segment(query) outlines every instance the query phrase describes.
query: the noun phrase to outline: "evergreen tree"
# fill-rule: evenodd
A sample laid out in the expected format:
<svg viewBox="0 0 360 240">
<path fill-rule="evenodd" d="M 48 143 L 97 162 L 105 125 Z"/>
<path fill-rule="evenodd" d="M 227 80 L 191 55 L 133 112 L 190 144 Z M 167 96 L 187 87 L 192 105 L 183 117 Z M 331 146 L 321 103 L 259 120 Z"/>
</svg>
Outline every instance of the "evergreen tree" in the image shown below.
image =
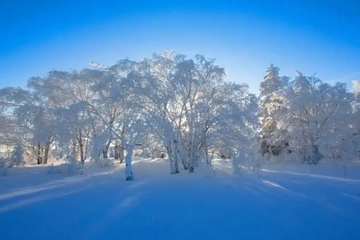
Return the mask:
<svg viewBox="0 0 360 240">
<path fill-rule="evenodd" d="M 11 156 L 10 166 L 20 166 L 24 165 L 24 153 L 23 146 L 20 144 L 16 144 L 12 151 Z"/>
<path fill-rule="evenodd" d="M 260 131 L 258 140 L 259 142 L 260 151 L 263 156 L 270 157 L 275 155 L 279 155 L 288 144 L 282 131 L 280 135 L 278 124 L 278 119 L 282 117 L 282 113 L 285 111 L 284 106 L 284 92 L 286 84 L 288 80 L 286 77 L 279 77 L 279 68 L 271 64 L 267 71 L 263 81 L 260 85 L 259 105 L 260 109 L 259 115 L 260 125 Z"/>
</svg>

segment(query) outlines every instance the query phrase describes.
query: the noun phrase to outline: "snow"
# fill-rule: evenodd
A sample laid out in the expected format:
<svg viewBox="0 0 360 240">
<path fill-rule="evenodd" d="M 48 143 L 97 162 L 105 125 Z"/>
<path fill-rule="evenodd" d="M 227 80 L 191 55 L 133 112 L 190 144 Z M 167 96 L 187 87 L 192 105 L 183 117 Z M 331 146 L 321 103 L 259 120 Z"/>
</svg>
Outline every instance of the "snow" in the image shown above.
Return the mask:
<svg viewBox="0 0 360 240">
<path fill-rule="evenodd" d="M 296 168 L 287 168 L 283 165 L 266 166 L 257 173 L 240 176 L 233 176 L 228 161 L 214 161 L 215 171 L 210 176 L 208 171 L 197 171 L 193 175 L 183 171 L 174 175 L 169 174 L 169 161 L 138 161 L 133 164 L 135 181 L 125 181 L 124 166 L 117 165 L 107 168 L 85 170 L 83 175 L 73 176 L 61 174 L 47 174 L 47 167 L 18 168 L 10 169 L 8 175 L 0 178 L 0 239 L 53 239 L 239 239 L 360 239 L 360 183 L 359 172 L 344 176 L 340 174 L 330 175 L 331 171 L 325 171 L 321 174 L 321 166 L 303 172 Z"/>
</svg>

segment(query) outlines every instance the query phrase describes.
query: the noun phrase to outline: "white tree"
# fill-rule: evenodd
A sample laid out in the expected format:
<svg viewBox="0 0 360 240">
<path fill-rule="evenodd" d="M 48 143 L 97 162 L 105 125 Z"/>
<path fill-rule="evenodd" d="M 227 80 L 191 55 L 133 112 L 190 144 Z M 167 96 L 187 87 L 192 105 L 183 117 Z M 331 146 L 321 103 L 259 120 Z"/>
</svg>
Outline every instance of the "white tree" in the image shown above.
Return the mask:
<svg viewBox="0 0 360 240">
<path fill-rule="evenodd" d="M 351 133 L 349 138 L 349 140 L 350 138 L 352 143 L 354 156 L 359 162 L 360 158 L 360 121 L 359 123 L 360 115 L 360 81 L 356 80 L 355 80 L 351 83 L 353 83 L 353 88 L 351 93 L 353 97 L 353 100 L 351 104 L 352 108 L 352 111 L 349 117 L 351 119 L 350 130 L 351 128 Z"/>
<path fill-rule="evenodd" d="M 291 92 L 288 96 L 288 112 L 282 120 L 281 125 L 281 129 L 287 129 L 290 134 L 288 137 L 290 148 L 293 152 L 298 154 L 303 162 L 314 163 L 319 163 L 320 159 L 326 156 L 334 158 L 341 158 L 349 150 L 347 142 L 349 131 L 350 122 L 348 117 L 351 112 L 351 95 L 347 92 L 345 84 L 336 83 L 333 87 L 323 82 L 315 77 L 305 77 L 298 71 L 296 79 L 290 84 L 292 85 Z"/>
<path fill-rule="evenodd" d="M 185 169 L 193 173 L 195 166 L 202 162 L 207 162 L 209 150 L 214 149 L 219 150 L 218 144 L 214 147 L 216 143 L 215 139 L 226 138 L 219 133 L 231 125 L 239 131 L 230 131 L 226 133 L 238 136 L 249 136 L 247 131 L 254 128 L 257 110 L 256 99 L 254 95 L 249 94 L 247 85 L 243 85 L 225 82 L 224 70 L 216 65 L 213 59 L 208 60 L 198 54 L 194 60 L 188 60 L 185 56 L 169 51 L 159 55 L 154 55 L 153 59 L 146 59 L 134 65 L 134 69 L 129 76 L 133 79 L 131 87 L 137 95 L 137 103 L 148 123 L 163 142 L 168 154 L 170 162 L 170 173 L 178 173 L 178 162 L 180 158 Z"/>
<path fill-rule="evenodd" d="M 63 72 L 65 71 L 51 71 L 46 78 L 36 78 L 32 80 L 32 86 L 39 92 L 46 96 L 47 96 L 47 104 L 53 108 L 59 114 L 58 117 L 55 131 L 57 135 L 56 141 L 61 144 L 62 151 L 72 155 L 75 160 L 79 158 L 83 164 L 86 158 L 86 153 L 89 140 L 92 136 L 91 132 L 92 128 L 89 125 L 92 117 L 84 110 L 83 102 L 91 102 L 93 95 L 92 87 L 93 85 L 93 79 L 90 79 L 84 76 L 81 71 Z M 68 132 L 65 136 L 64 132 Z M 61 121 L 58 120 L 60 116 Z"/>
<path fill-rule="evenodd" d="M 18 124 L 20 125 L 24 124 L 31 135 L 31 143 L 33 146 L 33 150 L 37 157 L 37 164 L 47 164 L 50 148 L 52 143 L 54 139 L 54 127 L 55 129 L 54 120 L 54 109 L 47 106 L 46 101 L 44 101 L 33 94 L 29 102 L 19 107 L 16 112 L 17 116 Z"/>
<path fill-rule="evenodd" d="M 261 125 L 259 136 L 259 145 L 260 151 L 263 156 L 270 157 L 280 155 L 287 147 L 286 132 L 280 131 L 278 126 L 279 120 L 286 111 L 285 102 L 286 100 L 285 93 L 287 89 L 288 77 L 279 77 L 279 68 L 271 64 L 267 71 L 263 81 L 260 85 L 259 105 L 260 107 L 259 118 Z"/>
<path fill-rule="evenodd" d="M 25 162 L 24 161 L 24 150 L 22 144 L 16 144 L 13 149 L 12 154 L 11 152 L 11 157 L 10 166 L 23 166 Z"/>
<path fill-rule="evenodd" d="M 34 130 L 35 128 L 32 120 L 34 115 L 34 113 L 30 111 L 32 104 L 33 95 L 29 91 L 18 88 L 5 88 L 0 90 L 0 100 L 2 125 L 0 134 L 1 138 L 1 144 L 12 148 L 20 143 L 23 147 L 24 151 L 29 150 L 35 150 L 34 146 L 33 141 L 34 135 L 35 137 Z M 35 154 L 36 152 L 32 152 Z"/>
</svg>

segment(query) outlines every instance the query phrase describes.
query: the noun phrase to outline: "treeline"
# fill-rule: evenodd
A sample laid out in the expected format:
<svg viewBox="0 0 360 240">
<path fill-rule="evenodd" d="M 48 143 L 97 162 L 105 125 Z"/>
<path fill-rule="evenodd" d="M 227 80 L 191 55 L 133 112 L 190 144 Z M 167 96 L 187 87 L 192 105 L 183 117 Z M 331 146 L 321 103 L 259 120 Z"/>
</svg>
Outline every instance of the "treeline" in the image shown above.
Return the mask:
<svg viewBox="0 0 360 240">
<path fill-rule="evenodd" d="M 351 159 L 359 155 L 359 93 L 347 91 L 345 84 L 328 85 L 313 76 L 307 77 L 298 72 L 294 80 L 279 76 L 279 69 L 271 65 L 261 85 L 259 98 L 250 93 L 248 85 L 225 81 L 224 69 L 216 65 L 214 59 L 207 59 L 200 55 L 191 60 L 182 55 L 168 51 L 161 54 L 155 54 L 152 58 L 139 61 L 121 60 L 113 66 L 107 66 L 97 63 L 92 63 L 90 68 L 77 71 L 52 71 L 44 78 L 34 77 L 29 80 L 26 89 L 16 88 L 5 88 L 0 90 L 0 145 L 13 147 L 13 154 L 7 161 L 7 166 L 20 165 L 27 159 L 36 159 L 38 164 L 46 164 L 49 158 L 70 158 L 84 164 L 88 158 L 94 161 L 108 158 L 110 154 L 127 164 L 127 178 L 132 179 L 131 161 L 134 151 L 142 157 L 158 157 L 165 154 L 169 158 L 171 174 L 179 172 L 179 166 L 191 172 L 199 165 L 208 165 L 214 157 L 231 157 L 235 169 L 243 162 L 260 155 L 268 159 L 288 160 L 315 163 L 329 157 L 336 160 Z"/>
</svg>

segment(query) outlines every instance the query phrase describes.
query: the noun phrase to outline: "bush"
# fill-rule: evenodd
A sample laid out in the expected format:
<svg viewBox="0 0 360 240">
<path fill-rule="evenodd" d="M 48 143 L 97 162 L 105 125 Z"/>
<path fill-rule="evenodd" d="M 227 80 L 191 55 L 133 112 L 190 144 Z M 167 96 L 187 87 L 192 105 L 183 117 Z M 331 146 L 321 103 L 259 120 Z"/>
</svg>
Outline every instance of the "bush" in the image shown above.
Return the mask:
<svg viewBox="0 0 360 240">
<path fill-rule="evenodd" d="M 98 159 L 94 161 L 95 165 L 95 166 L 100 167 L 109 167 L 114 166 L 114 161 L 113 159 L 105 158 L 101 158 L 99 159 Z"/>
<path fill-rule="evenodd" d="M 261 167 L 261 163 L 263 159 L 259 154 L 253 153 L 255 154 L 251 154 L 244 152 L 242 152 L 237 155 L 233 157 L 233 162 L 234 174 L 240 175 L 247 174 L 252 174 L 257 173 L 260 171 Z"/>
<path fill-rule="evenodd" d="M 56 166 L 53 164 L 49 167 L 48 172 L 50 174 L 59 174 L 78 175 L 82 175 L 83 173 L 83 164 L 82 164 L 77 161 L 72 157 L 70 157 L 69 161 L 66 163 L 61 164 Z"/>
</svg>

